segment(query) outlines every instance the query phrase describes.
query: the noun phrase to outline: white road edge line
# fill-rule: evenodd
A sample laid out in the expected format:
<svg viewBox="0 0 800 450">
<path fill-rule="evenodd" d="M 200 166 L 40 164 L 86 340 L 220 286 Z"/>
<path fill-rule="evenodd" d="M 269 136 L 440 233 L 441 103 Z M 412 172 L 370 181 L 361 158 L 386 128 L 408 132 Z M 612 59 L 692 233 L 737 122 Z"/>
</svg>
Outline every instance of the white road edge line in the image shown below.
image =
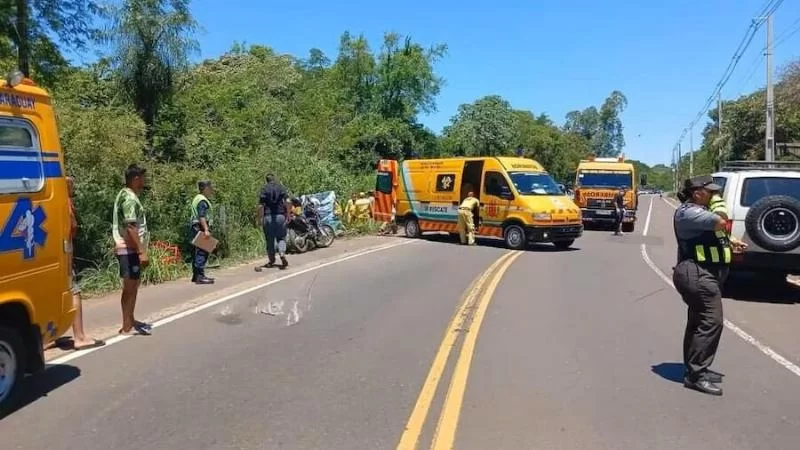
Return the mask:
<svg viewBox="0 0 800 450">
<path fill-rule="evenodd" d="M 650 202 L 644 228 L 643 231 L 643 236 L 647 236 L 650 224 L 651 216 L 654 200 L 655 199 L 651 196 Z"/>
<path fill-rule="evenodd" d="M 734 333 L 742 339 L 755 347 L 763 353 L 788 370 L 798 376 L 800 376 L 800 368 L 795 364 L 773 350 L 769 346 L 762 343 L 752 336 L 727 319 L 724 319 L 724 326 Z M 675 289 L 673 282 L 664 272 L 659 269 L 649 256 L 646 249 L 646 245 L 642 242 L 641 247 L 641 254 L 644 261 L 652 271 L 658 275 L 665 283 Z M 649 209 L 643 236 L 647 236 L 648 226 L 652 209 L 652 201 Z M 677 207 L 665 199 L 663 200 L 674 209 Z"/>
<path fill-rule="evenodd" d="M 345 256 L 320 264 L 295 272 L 290 273 L 275 279 L 233 293 L 164 318 L 153 323 L 153 328 L 157 328 L 233 299 L 250 293 L 271 285 L 317 270 L 365 255 L 413 243 L 419 241 L 408 240 L 400 242 L 369 249 Z M 47 366 L 63 364 L 118 343 L 136 336 L 130 335 L 118 335 L 106 340 L 106 345 L 85 350 L 73 352 L 46 362 Z"/>
</svg>

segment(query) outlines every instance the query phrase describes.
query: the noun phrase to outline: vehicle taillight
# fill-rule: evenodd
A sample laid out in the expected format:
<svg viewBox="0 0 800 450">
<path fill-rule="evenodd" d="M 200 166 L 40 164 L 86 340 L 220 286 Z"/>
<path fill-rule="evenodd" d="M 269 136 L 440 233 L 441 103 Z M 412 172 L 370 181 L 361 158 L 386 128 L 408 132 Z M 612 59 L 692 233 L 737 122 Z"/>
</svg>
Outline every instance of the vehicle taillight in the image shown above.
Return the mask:
<svg viewBox="0 0 800 450">
<path fill-rule="evenodd" d="M 726 225 L 725 227 L 726 233 L 730 235 L 732 232 L 733 221 L 729 219 L 727 220 L 726 221 Z"/>
<path fill-rule="evenodd" d="M 573 192 L 574 192 L 574 199 L 575 201 L 579 201 L 580 197 L 580 192 L 579 188 L 575 188 Z"/>
</svg>

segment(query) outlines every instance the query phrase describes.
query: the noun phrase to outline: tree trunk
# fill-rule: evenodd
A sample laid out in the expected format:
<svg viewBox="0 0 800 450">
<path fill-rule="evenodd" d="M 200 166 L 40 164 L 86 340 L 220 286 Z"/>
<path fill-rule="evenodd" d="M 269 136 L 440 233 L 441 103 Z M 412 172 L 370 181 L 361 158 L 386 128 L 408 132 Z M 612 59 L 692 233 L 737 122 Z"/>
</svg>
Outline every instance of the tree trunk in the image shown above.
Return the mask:
<svg viewBox="0 0 800 450">
<path fill-rule="evenodd" d="M 26 77 L 30 77 L 30 46 L 28 29 L 29 15 L 28 0 L 16 0 L 16 29 L 18 36 L 18 68 Z"/>
</svg>

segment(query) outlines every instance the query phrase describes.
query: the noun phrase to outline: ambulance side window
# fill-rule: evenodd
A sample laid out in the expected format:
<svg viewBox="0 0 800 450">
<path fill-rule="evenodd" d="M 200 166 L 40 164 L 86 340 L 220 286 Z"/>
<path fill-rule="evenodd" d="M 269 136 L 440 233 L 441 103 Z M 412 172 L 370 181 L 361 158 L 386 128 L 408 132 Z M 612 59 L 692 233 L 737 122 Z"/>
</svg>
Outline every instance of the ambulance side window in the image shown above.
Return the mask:
<svg viewBox="0 0 800 450">
<path fill-rule="evenodd" d="M 34 193 L 41 191 L 44 185 L 46 175 L 36 133 L 33 127 L 26 121 L 19 119 L 0 118 L 0 194 Z M 55 164 L 59 164 L 56 159 Z"/>
<path fill-rule="evenodd" d="M 511 192 L 509 186 L 503 174 L 496 172 L 487 172 L 485 176 L 484 188 L 484 192 L 488 195 L 499 197 L 508 196 Z"/>
<path fill-rule="evenodd" d="M 376 191 L 385 194 L 391 194 L 392 190 L 392 176 L 390 172 L 380 171 L 377 176 L 376 187 Z"/>
</svg>

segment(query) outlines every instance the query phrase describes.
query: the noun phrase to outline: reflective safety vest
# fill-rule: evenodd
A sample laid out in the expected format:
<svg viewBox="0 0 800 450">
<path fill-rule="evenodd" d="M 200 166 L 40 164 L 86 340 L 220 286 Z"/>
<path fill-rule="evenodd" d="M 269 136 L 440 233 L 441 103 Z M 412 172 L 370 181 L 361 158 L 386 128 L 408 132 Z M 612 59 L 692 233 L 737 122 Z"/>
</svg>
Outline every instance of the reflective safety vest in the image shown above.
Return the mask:
<svg viewBox="0 0 800 450">
<path fill-rule="evenodd" d="M 714 195 L 711 199 L 709 203 L 709 209 L 711 212 L 721 216 L 726 219 L 728 218 L 728 213 L 725 201 L 718 195 Z M 718 238 L 723 239 L 728 239 L 728 235 L 725 231 L 721 230 L 715 232 Z"/>
<path fill-rule="evenodd" d="M 732 252 L 729 240 L 726 233 L 722 232 L 723 236 L 719 236 L 717 231 L 706 231 L 694 238 L 686 240 L 678 240 L 678 261 L 692 260 L 703 266 L 725 266 L 731 264 Z"/>
<path fill-rule="evenodd" d="M 193 199 L 191 205 L 191 216 L 190 225 L 194 225 L 198 223 L 200 219 L 199 216 L 198 207 L 201 202 L 204 201 L 208 204 L 208 209 L 206 213 L 206 220 L 209 227 L 211 226 L 213 221 L 212 219 L 213 215 L 212 213 L 213 211 L 211 203 L 205 195 L 201 194 L 197 194 Z"/>
</svg>

